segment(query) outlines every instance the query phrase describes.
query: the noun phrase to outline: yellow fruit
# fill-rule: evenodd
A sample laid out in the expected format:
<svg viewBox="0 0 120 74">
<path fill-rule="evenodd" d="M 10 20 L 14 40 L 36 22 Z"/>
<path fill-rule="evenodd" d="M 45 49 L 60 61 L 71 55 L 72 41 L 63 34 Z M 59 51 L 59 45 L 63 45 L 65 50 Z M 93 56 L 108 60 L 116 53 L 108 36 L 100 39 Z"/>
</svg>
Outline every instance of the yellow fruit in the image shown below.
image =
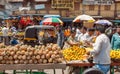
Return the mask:
<svg viewBox="0 0 120 74">
<path fill-rule="evenodd" d="M 63 50 L 62 52 L 64 56 L 64 57 L 67 61 L 76 60 L 83 60 L 86 59 L 82 56 L 86 54 L 86 50 L 83 48 L 81 48 L 77 46 L 74 46 Z"/>
<path fill-rule="evenodd" d="M 120 50 L 111 50 L 110 55 L 111 59 L 120 59 Z"/>
</svg>

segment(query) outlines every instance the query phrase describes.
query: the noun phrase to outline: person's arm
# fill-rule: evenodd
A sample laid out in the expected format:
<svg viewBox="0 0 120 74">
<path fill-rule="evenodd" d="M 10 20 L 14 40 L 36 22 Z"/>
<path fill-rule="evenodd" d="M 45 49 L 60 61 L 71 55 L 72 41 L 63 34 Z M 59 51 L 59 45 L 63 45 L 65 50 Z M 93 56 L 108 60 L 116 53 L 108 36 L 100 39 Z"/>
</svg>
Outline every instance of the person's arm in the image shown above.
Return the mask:
<svg viewBox="0 0 120 74">
<path fill-rule="evenodd" d="M 71 46 L 75 45 L 79 45 L 79 43 L 78 42 L 74 42 L 74 41 L 70 39 L 70 40 L 67 41 L 67 43 Z"/>
<path fill-rule="evenodd" d="M 62 44 L 65 40 L 64 33 L 62 33 Z"/>
<path fill-rule="evenodd" d="M 88 52 L 89 55 L 93 55 L 94 56 L 99 54 L 101 50 L 102 40 L 99 38 L 97 38 L 95 44 L 93 46 L 93 50 L 89 51 Z"/>
<path fill-rule="evenodd" d="M 111 47 L 113 50 L 114 46 L 114 36 L 113 34 L 111 41 Z"/>
</svg>

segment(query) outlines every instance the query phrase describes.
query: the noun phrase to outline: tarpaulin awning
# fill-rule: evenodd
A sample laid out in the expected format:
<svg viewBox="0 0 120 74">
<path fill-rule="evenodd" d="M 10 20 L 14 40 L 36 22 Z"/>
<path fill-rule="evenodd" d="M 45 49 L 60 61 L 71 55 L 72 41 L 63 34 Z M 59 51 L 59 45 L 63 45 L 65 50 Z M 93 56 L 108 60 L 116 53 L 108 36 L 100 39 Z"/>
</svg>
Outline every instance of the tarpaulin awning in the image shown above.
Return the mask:
<svg viewBox="0 0 120 74">
<path fill-rule="evenodd" d="M 5 14 L 3 13 L 5 12 L 0 11 L 0 18 L 3 19 L 4 19 Z"/>
<path fill-rule="evenodd" d="M 75 19 L 73 18 L 62 18 L 60 19 L 64 22 L 71 22 Z"/>
<path fill-rule="evenodd" d="M 0 10 L 0 15 L 3 15 L 4 17 L 4 12 L 1 12 Z"/>
<path fill-rule="evenodd" d="M 116 23 L 120 23 L 120 20 L 111 20 L 111 22 Z"/>
<path fill-rule="evenodd" d="M 44 18 L 53 18 L 51 17 L 56 18 L 60 18 L 62 16 L 58 15 L 44 15 Z"/>
<path fill-rule="evenodd" d="M 118 26 L 116 25 L 120 25 L 120 20 L 112 20 L 110 21 L 114 23 L 114 25 Z"/>
</svg>

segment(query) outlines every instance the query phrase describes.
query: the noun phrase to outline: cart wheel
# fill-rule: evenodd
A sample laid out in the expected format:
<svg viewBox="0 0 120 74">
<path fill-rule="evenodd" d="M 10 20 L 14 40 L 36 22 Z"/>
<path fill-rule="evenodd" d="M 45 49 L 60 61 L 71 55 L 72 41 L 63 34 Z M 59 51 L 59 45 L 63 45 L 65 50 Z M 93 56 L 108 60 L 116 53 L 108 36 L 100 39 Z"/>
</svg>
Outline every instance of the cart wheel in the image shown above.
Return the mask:
<svg viewBox="0 0 120 74">
<path fill-rule="evenodd" d="M 104 74 L 102 71 L 94 68 L 88 68 L 90 69 L 86 69 L 83 73 L 84 74 Z"/>
</svg>

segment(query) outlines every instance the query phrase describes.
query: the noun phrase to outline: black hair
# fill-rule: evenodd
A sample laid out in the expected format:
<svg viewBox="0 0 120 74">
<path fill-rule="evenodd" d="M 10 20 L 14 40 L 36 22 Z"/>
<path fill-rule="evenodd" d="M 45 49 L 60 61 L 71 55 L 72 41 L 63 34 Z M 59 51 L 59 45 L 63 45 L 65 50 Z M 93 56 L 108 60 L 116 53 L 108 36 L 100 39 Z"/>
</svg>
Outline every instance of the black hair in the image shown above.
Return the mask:
<svg viewBox="0 0 120 74">
<path fill-rule="evenodd" d="M 99 26 L 100 27 L 96 27 L 96 31 L 100 31 L 101 33 L 105 33 L 105 27 Z"/>
<path fill-rule="evenodd" d="M 83 26 L 81 29 L 87 30 L 87 28 Z"/>
<path fill-rule="evenodd" d="M 4 27 L 7 27 L 5 24 Z"/>
<path fill-rule="evenodd" d="M 120 28 L 120 26 L 117 26 L 117 28 Z"/>
<path fill-rule="evenodd" d="M 112 31 L 116 31 L 116 28 L 112 28 Z"/>
<path fill-rule="evenodd" d="M 89 28 L 88 31 L 95 31 L 95 28 Z"/>
</svg>

